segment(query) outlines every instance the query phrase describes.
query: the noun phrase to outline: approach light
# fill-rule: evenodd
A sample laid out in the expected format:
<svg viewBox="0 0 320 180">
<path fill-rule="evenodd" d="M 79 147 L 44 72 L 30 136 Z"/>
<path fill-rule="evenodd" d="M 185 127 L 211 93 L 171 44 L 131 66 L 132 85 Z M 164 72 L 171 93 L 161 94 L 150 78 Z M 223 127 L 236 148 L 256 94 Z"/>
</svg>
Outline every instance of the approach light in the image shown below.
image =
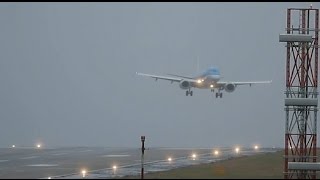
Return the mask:
<svg viewBox="0 0 320 180">
<path fill-rule="evenodd" d="M 117 166 L 115 165 L 114 164 L 112 168 L 113 170 L 113 175 L 115 175 L 116 174 Z"/>
<path fill-rule="evenodd" d="M 237 146 L 237 148 L 235 148 L 236 153 L 239 153 L 239 149 L 240 150 Z"/>
<path fill-rule="evenodd" d="M 82 173 L 82 177 L 85 177 L 86 173 L 86 170 L 82 170 L 81 173 Z"/>
<path fill-rule="evenodd" d="M 195 153 L 193 154 L 192 155 L 193 160 L 195 160 L 195 159 L 197 155 Z"/>
</svg>

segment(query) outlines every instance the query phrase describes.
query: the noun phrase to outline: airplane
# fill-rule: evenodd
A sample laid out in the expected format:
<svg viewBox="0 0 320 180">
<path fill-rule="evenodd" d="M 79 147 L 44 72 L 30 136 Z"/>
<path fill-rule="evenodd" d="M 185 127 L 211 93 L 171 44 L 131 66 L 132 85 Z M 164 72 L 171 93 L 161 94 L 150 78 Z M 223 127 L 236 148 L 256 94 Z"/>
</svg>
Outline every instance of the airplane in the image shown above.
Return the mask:
<svg viewBox="0 0 320 180">
<path fill-rule="evenodd" d="M 194 88 L 205 89 L 210 89 L 212 93 L 216 88 L 217 90 L 215 97 L 218 98 L 218 97 L 222 98 L 222 91 L 224 90 L 229 93 L 233 92 L 237 86 L 242 85 L 249 85 L 256 84 L 271 83 L 272 81 L 273 80 L 265 81 L 251 81 L 243 82 L 233 81 L 235 82 L 229 81 L 220 81 L 221 77 L 219 68 L 215 67 L 209 67 L 209 68 L 199 75 L 194 77 L 190 77 L 172 74 L 167 74 L 171 76 L 171 77 L 167 76 L 163 76 L 147 74 L 136 72 L 137 75 L 150 77 L 155 79 L 157 81 L 158 79 L 171 81 L 171 83 L 176 82 L 178 82 L 181 89 L 186 90 L 186 96 L 191 95 L 189 96 L 193 96 L 193 91 L 190 89 Z"/>
</svg>

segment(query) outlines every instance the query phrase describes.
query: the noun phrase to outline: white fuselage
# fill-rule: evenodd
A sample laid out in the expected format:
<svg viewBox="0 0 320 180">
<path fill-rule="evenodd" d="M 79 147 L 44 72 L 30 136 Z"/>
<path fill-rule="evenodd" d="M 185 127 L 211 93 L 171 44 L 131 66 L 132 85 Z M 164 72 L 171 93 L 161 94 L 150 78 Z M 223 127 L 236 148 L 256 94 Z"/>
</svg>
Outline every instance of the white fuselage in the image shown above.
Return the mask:
<svg viewBox="0 0 320 180">
<path fill-rule="evenodd" d="M 211 88 L 211 89 L 215 87 L 217 81 L 218 82 L 220 79 L 220 75 L 216 75 L 208 74 L 210 75 L 201 76 L 197 78 L 194 78 L 198 80 L 198 82 L 197 83 L 193 83 L 192 86 L 197 88 L 206 89 Z"/>
</svg>

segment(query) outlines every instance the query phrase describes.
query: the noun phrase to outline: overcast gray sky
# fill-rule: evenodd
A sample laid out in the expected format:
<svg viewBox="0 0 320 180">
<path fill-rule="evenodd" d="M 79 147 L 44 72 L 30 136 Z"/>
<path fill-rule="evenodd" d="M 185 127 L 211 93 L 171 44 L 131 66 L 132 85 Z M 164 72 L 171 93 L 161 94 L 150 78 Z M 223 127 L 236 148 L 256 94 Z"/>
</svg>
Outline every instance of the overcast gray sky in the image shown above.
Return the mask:
<svg viewBox="0 0 320 180">
<path fill-rule="evenodd" d="M 187 3 L 137 3 L 119 2 L 83 3 L 0 3 L 0 140 L 0 147 L 7 147 L 13 144 L 20 146 L 31 146 L 39 142 L 48 147 L 69 146 L 140 147 L 140 135 L 146 135 L 146 146 L 190 147 L 241 146 L 250 146 L 257 143 L 263 146 L 271 146 L 284 147 L 284 133 L 285 117 L 284 106 L 285 74 L 285 45 L 279 42 L 279 34 L 285 32 L 287 8 L 295 7 L 302 8 L 309 7 L 310 3 L 305 2 L 297 3 L 245 3 L 223 2 Z M 194 95 L 188 98 L 178 84 L 160 80 L 156 82 L 151 78 L 136 76 L 135 72 L 139 72 L 163 75 L 170 73 L 185 75 L 195 75 L 197 71 L 197 56 L 200 61 L 200 71 L 210 66 L 219 66 L 224 81 L 241 81 L 273 80 L 273 84 L 239 87 L 232 93 L 224 93 L 223 98 L 216 99 L 211 90 L 194 89 Z M 311 2 L 315 8 L 319 8 L 320 2 Z"/>
</svg>

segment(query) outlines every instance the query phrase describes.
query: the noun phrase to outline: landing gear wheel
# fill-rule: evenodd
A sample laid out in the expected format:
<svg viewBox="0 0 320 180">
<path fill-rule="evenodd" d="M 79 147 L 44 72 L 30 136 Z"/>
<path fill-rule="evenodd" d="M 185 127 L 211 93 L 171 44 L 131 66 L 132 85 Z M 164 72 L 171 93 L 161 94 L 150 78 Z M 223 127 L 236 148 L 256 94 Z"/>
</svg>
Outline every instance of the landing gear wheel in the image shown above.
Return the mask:
<svg viewBox="0 0 320 180">
<path fill-rule="evenodd" d="M 221 99 L 222 97 L 222 93 L 221 92 L 217 92 L 216 94 L 216 98 L 220 97 Z"/>
</svg>

